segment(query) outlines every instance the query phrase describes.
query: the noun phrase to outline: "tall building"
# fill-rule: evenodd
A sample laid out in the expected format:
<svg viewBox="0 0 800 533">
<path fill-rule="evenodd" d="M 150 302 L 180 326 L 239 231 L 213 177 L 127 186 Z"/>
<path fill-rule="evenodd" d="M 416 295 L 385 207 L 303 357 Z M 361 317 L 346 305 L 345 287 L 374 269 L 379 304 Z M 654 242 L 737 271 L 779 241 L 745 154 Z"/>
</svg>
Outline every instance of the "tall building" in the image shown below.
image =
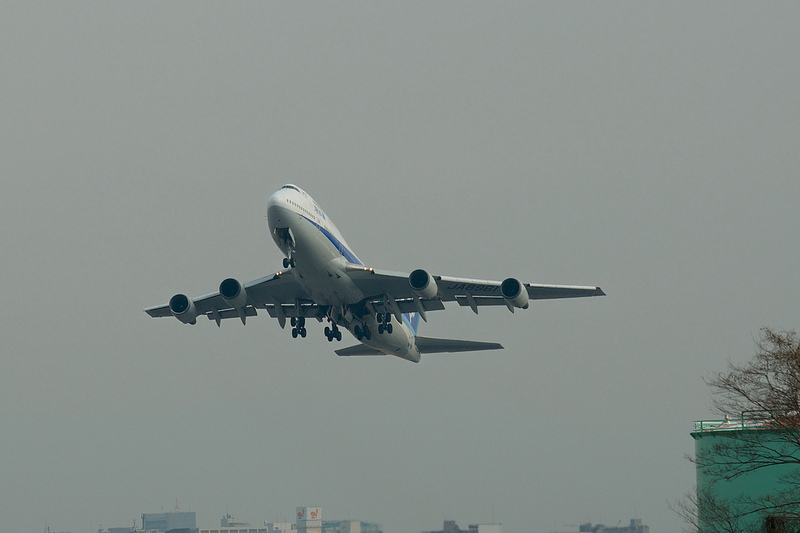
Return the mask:
<svg viewBox="0 0 800 533">
<path fill-rule="evenodd" d="M 321 507 L 298 507 L 296 511 L 296 521 L 298 533 L 322 533 L 322 511 Z"/>
</svg>

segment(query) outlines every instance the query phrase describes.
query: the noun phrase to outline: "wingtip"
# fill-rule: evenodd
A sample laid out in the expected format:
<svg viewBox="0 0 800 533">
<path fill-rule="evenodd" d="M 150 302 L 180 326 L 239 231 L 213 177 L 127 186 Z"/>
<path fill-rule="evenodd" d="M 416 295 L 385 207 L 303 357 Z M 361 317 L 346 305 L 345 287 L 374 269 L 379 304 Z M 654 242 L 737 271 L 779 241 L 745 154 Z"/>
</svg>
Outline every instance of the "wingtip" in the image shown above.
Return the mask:
<svg viewBox="0 0 800 533">
<path fill-rule="evenodd" d="M 599 296 L 605 296 L 606 294 L 600 287 L 596 287 L 596 295 Z"/>
</svg>

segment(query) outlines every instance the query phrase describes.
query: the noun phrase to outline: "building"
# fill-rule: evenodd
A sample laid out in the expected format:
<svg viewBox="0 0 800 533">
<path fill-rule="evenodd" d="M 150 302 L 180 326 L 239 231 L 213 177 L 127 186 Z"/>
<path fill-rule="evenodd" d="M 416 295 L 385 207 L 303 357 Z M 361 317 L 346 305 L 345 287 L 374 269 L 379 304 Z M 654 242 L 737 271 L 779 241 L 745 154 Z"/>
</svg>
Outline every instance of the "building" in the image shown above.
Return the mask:
<svg viewBox="0 0 800 533">
<path fill-rule="evenodd" d="M 378 524 L 361 521 L 344 520 L 342 521 L 323 521 L 322 526 L 322 533 L 382 533 L 382 526 Z"/>
<path fill-rule="evenodd" d="M 581 533 L 649 533 L 649 526 L 643 525 L 641 519 L 631 519 L 629 526 L 622 526 L 608 527 L 602 524 L 591 525 L 591 523 L 587 523 L 580 526 L 579 531 Z"/>
<path fill-rule="evenodd" d="M 423 532 L 424 533 L 503 533 L 503 529 L 502 524 L 473 524 L 469 525 L 467 530 L 460 529 L 456 522 L 452 520 L 444 520 L 443 529 L 439 531 Z"/>
<path fill-rule="evenodd" d="M 142 513 L 142 528 L 144 532 L 174 533 L 197 533 L 196 512 L 167 512 L 165 513 Z"/>
<path fill-rule="evenodd" d="M 469 525 L 469 533 L 503 533 L 503 529 L 502 524 L 476 524 L 472 525 Z"/>
<path fill-rule="evenodd" d="M 296 524 L 286 522 L 284 523 L 264 523 L 267 527 L 267 533 L 290 533 L 297 530 Z"/>
<path fill-rule="evenodd" d="M 227 513 L 220 521 L 220 528 L 203 529 L 199 529 L 199 533 L 271 533 L 267 525 L 260 527 L 252 527 L 249 523 L 240 521 L 229 513 Z"/>
<path fill-rule="evenodd" d="M 225 513 L 227 514 L 220 520 L 220 528 L 246 528 L 251 525 L 248 523 L 239 521 L 238 519 L 229 513 Z"/>
<path fill-rule="evenodd" d="M 322 511 L 321 507 L 297 507 L 296 512 L 296 523 L 298 533 L 322 533 Z"/>
<path fill-rule="evenodd" d="M 800 477 L 800 446 L 797 423 L 793 420 L 788 423 L 768 416 L 758 417 L 756 413 L 743 413 L 739 419 L 696 421 L 691 435 L 695 442 L 697 493 L 697 522 L 700 530 L 710 532 L 735 530 L 742 531 L 791 533 L 800 531 L 800 498 L 798 494 L 798 481 Z"/>
<path fill-rule="evenodd" d="M 197 533 L 291 533 L 296 531 L 296 525 L 289 523 L 266 523 L 262 526 L 255 527 L 245 523 L 235 522 L 232 526 L 230 521 L 223 524 L 221 521 L 221 527 L 217 528 L 200 528 Z"/>
<path fill-rule="evenodd" d="M 297 507 L 297 523 L 266 523 L 262 526 L 254 527 L 247 523 L 239 521 L 229 514 L 222 518 L 219 528 L 200 529 L 198 533 L 329 533 L 382 533 L 381 525 L 360 521 L 347 520 L 339 521 L 322 521 L 322 507 Z"/>
</svg>

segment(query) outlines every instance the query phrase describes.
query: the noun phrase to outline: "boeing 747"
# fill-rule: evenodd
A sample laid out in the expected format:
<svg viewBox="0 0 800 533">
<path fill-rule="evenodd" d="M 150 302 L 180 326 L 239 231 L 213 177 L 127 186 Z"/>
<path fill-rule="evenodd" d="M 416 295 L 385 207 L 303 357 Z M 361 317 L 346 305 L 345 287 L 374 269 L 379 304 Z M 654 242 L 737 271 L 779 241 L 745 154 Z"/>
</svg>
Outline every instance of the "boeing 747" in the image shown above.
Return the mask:
<svg viewBox="0 0 800 533">
<path fill-rule="evenodd" d="M 423 353 L 459 352 L 502 349 L 498 343 L 423 337 L 416 335 L 420 318 L 427 321 L 427 312 L 445 309 L 444 302 L 455 302 L 477 313 L 482 306 L 505 306 L 511 311 L 528 308 L 530 300 L 598 296 L 605 295 L 599 287 L 529 284 L 510 277 L 501 282 L 434 275 L 421 268 L 408 274 L 381 270 L 367 266 L 357 257 L 334 224 L 314 200 L 298 186 L 287 184 L 273 194 L 267 203 L 267 220 L 272 239 L 284 255 L 282 271 L 243 284 L 232 278 L 224 279 L 216 292 L 194 298 L 176 293 L 167 304 L 144 309 L 152 317 L 174 317 L 184 324 L 195 324 L 198 317 L 204 316 L 220 325 L 223 319 L 239 318 L 243 324 L 260 309 L 277 319 L 282 329 L 290 320 L 293 337 L 307 337 L 306 320 L 328 321 L 323 331 L 329 342 L 342 340 L 342 328 L 347 330 L 361 343 L 335 351 L 340 356 L 375 355 L 393 355 L 412 362 L 419 362 Z"/>
</svg>

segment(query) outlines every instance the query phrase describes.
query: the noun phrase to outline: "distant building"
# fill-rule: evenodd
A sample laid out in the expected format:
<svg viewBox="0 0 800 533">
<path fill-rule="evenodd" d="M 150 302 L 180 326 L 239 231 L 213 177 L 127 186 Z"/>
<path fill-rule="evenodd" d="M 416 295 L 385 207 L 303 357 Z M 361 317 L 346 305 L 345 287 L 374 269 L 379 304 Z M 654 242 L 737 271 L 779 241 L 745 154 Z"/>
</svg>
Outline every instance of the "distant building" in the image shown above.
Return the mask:
<svg viewBox="0 0 800 533">
<path fill-rule="evenodd" d="M 469 525 L 469 533 L 503 533 L 503 529 L 502 524 L 478 524 L 474 525 Z"/>
<path fill-rule="evenodd" d="M 468 530 L 464 530 L 460 529 L 456 522 L 452 520 L 444 521 L 443 529 L 439 531 L 423 532 L 424 533 L 503 533 L 503 529 L 502 524 L 470 524 Z"/>
<path fill-rule="evenodd" d="M 239 521 L 239 520 L 229 513 L 227 513 L 220 521 L 220 528 L 204 529 L 198 529 L 199 533 L 270 533 L 269 528 L 265 525 L 261 527 L 253 527 L 248 523 Z"/>
<path fill-rule="evenodd" d="M 642 520 L 638 519 L 631 519 L 629 526 L 624 526 L 608 527 L 602 524 L 591 525 L 591 523 L 587 523 L 580 526 L 579 533 L 649 533 L 649 526 L 642 524 Z"/>
<path fill-rule="evenodd" d="M 297 530 L 296 524 L 286 522 L 284 523 L 264 523 L 267 527 L 269 533 L 290 533 Z"/>
<path fill-rule="evenodd" d="M 227 514 L 220 520 L 220 528 L 246 528 L 251 525 L 248 523 L 239 521 L 238 519 L 229 513 L 225 513 Z"/>
<path fill-rule="evenodd" d="M 267 525 L 262 526 L 258 527 L 253 527 L 249 525 L 246 527 L 224 527 L 207 529 L 203 528 L 198 530 L 198 533 L 270 533 Z"/>
<path fill-rule="evenodd" d="M 323 521 L 322 526 L 322 533 L 382 533 L 382 527 L 380 524 L 370 523 L 361 521 L 343 520 L 345 521 Z"/>
<path fill-rule="evenodd" d="M 165 513 L 146 513 L 142 514 L 142 528 L 144 532 L 174 533 L 197 533 L 196 520 L 196 512 L 167 512 Z"/>
<path fill-rule="evenodd" d="M 296 512 L 296 523 L 298 533 L 322 533 L 322 511 L 321 507 L 297 507 Z"/>
</svg>

